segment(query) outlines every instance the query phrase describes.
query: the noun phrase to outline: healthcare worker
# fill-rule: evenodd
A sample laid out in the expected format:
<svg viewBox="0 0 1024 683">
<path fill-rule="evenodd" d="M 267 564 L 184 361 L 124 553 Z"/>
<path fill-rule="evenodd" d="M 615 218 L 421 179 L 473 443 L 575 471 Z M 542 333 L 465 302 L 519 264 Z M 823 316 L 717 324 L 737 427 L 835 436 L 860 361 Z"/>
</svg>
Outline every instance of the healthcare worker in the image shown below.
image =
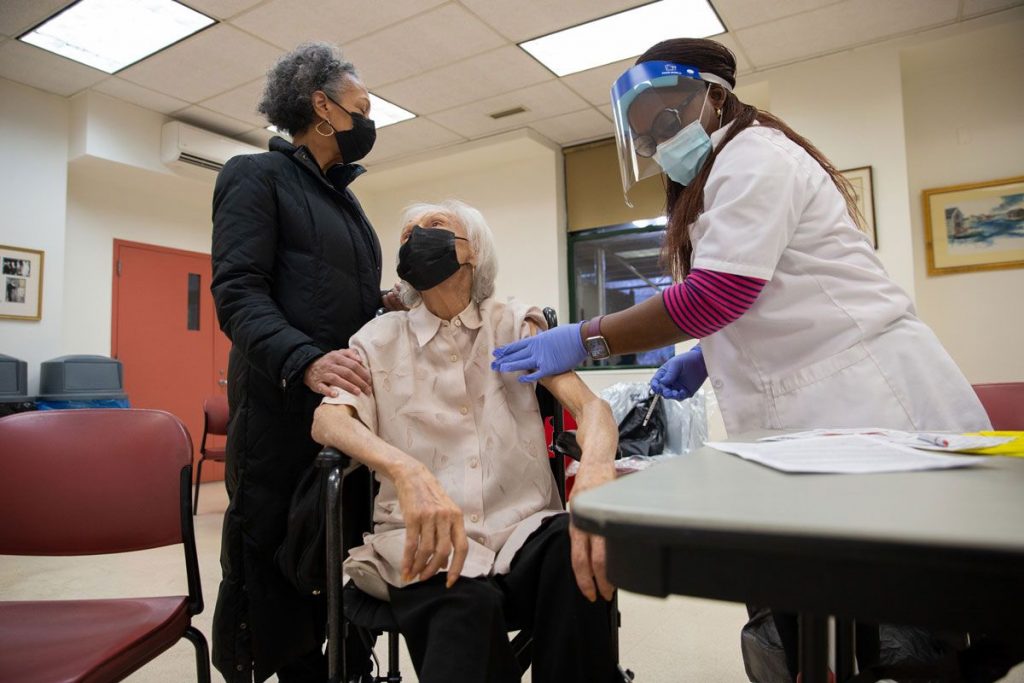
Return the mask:
<svg viewBox="0 0 1024 683">
<path fill-rule="evenodd" d="M 686 398 L 709 376 L 730 436 L 759 429 L 803 429 L 823 427 L 881 427 L 909 430 L 971 431 L 990 428 L 989 419 L 968 382 L 928 326 L 918 319 L 909 296 L 889 277 L 857 223 L 858 215 L 851 187 L 818 149 L 776 117 L 740 101 L 735 94 L 735 59 L 728 49 L 712 40 L 674 39 L 655 44 L 615 81 L 611 93 L 620 166 L 625 192 L 640 179 L 659 173 L 665 174 L 668 220 L 663 254 L 678 283 L 656 296 L 625 310 L 573 325 L 565 325 L 494 350 L 494 369 L 504 372 L 526 371 L 519 381 L 531 381 L 574 368 L 584 360 L 653 349 L 691 338 L 700 338 L 700 347 L 672 358 L 656 374 L 652 387 L 669 398 Z"/>
</svg>

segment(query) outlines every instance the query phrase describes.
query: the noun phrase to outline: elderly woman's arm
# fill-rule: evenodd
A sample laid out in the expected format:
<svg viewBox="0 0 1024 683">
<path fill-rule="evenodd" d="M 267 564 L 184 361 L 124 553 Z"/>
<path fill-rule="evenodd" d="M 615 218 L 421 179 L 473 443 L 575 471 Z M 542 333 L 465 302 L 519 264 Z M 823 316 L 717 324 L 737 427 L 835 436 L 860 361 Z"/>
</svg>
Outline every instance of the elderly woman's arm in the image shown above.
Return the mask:
<svg viewBox="0 0 1024 683">
<path fill-rule="evenodd" d="M 618 430 L 609 406 L 589 389 L 575 373 L 566 373 L 541 379 L 541 383 L 552 393 L 573 416 L 577 423 L 577 439 L 582 451 L 581 462 L 573 488 L 573 496 L 615 479 L 614 461 L 618 443 Z M 603 538 L 585 533 L 571 525 L 572 563 L 578 586 L 583 594 L 591 601 L 596 600 L 598 592 L 607 600 L 611 599 L 614 589 L 606 576 L 605 547 Z"/>
<path fill-rule="evenodd" d="M 452 556 L 447 578 L 449 588 L 458 579 L 468 552 L 468 544 L 461 512 L 426 466 L 378 437 L 355 416 L 355 409 L 350 406 L 324 403 L 315 410 L 312 437 L 319 443 L 339 449 L 394 482 L 406 527 L 406 538 L 401 570 L 403 579 L 407 582 L 417 578 L 425 580 L 444 568 L 450 555 Z"/>
</svg>

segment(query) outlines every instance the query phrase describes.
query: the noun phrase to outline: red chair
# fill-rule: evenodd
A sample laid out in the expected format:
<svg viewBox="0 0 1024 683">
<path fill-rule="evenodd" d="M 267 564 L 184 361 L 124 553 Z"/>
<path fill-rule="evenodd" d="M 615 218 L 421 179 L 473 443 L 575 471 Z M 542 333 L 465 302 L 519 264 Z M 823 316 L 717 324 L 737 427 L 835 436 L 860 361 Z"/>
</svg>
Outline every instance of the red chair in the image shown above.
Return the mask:
<svg viewBox="0 0 1024 683">
<path fill-rule="evenodd" d="M 191 440 L 183 424 L 169 413 L 149 410 L 86 410 L 24 412 L 0 419 L 3 473 L 0 480 L 0 554 L 35 556 L 67 556 L 119 553 L 183 543 L 188 595 L 168 597 L 0 602 L 0 680 L 22 683 L 102 683 L 122 680 L 184 637 L 194 644 L 199 683 L 210 682 L 209 655 L 205 637 L 191 625 L 191 619 L 204 609 L 189 501 L 191 478 Z"/>
<path fill-rule="evenodd" d="M 973 387 L 988 415 L 994 430 L 1005 431 L 1017 431 L 1024 430 L 1024 382 L 976 384 Z"/>
<path fill-rule="evenodd" d="M 204 430 L 200 447 L 200 455 L 196 469 L 193 515 L 197 514 L 203 460 L 219 462 L 225 462 L 226 452 L 225 447 L 207 447 L 207 435 L 227 435 L 227 430 L 229 411 L 227 397 L 216 395 L 207 398 L 204 402 Z"/>
</svg>

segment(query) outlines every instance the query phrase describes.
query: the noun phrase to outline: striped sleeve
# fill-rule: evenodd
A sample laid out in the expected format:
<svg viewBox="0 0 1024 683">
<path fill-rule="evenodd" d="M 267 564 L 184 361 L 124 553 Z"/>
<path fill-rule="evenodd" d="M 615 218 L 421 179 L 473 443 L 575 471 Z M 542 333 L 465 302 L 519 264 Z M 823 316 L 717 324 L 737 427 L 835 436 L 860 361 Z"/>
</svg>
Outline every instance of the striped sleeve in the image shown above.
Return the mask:
<svg viewBox="0 0 1024 683">
<path fill-rule="evenodd" d="M 701 338 L 711 335 L 737 319 L 751 307 L 767 282 L 762 279 L 703 269 L 693 269 L 682 282 L 663 291 L 663 300 L 669 316 L 682 331 L 693 338 Z"/>
</svg>

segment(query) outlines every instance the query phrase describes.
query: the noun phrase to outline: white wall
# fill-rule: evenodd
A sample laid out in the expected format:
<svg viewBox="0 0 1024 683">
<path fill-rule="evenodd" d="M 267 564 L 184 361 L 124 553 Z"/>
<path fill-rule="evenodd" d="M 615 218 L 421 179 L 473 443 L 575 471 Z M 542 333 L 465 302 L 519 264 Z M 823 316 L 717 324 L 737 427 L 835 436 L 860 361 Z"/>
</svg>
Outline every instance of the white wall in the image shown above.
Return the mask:
<svg viewBox="0 0 1024 683">
<path fill-rule="evenodd" d="M 29 394 L 37 391 L 39 362 L 61 355 L 60 332 L 63 304 L 65 246 L 64 240 L 67 179 L 68 107 L 67 100 L 0 78 L 0 146 L 4 150 L 0 160 L 0 207 L 0 244 L 44 250 L 42 321 L 0 320 L 0 352 L 27 361 L 29 368 Z"/>
<path fill-rule="evenodd" d="M 1024 269 L 928 276 L 925 261 L 921 193 L 924 189 L 1024 175 L 1024 39 L 1024 12 L 1014 12 L 978 28 L 903 51 L 903 83 L 917 302 L 920 315 L 933 328 L 971 382 L 1024 381 L 1024 317 L 1020 314 L 1024 292 Z"/>
<path fill-rule="evenodd" d="M 211 204 L 214 175 L 210 173 L 206 183 L 163 173 L 156 173 L 93 158 L 72 162 L 68 179 L 66 251 L 62 353 L 111 354 L 112 277 L 114 238 L 200 252 L 209 254 L 211 245 Z"/>
</svg>

